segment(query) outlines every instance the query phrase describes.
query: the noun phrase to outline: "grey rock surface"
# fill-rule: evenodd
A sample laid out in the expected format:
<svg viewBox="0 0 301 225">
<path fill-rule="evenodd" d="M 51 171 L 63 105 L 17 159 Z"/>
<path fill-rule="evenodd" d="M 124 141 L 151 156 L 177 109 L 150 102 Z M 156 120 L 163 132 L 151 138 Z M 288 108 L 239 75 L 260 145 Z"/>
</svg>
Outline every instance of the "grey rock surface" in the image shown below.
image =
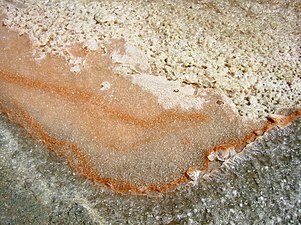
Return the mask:
<svg viewBox="0 0 301 225">
<path fill-rule="evenodd" d="M 210 180 L 201 179 L 196 186 L 186 184 L 169 193 L 152 196 L 133 196 L 116 194 L 104 187 L 95 184 L 79 176 L 71 171 L 64 160 L 48 150 L 40 143 L 29 138 L 25 131 L 8 122 L 4 117 L 0 115 L 0 224 L 122 224 L 301 224 L 301 119 L 284 129 L 275 129 L 245 150 L 244 157 L 237 160 L 228 167 L 222 167 L 220 175 Z"/>
</svg>

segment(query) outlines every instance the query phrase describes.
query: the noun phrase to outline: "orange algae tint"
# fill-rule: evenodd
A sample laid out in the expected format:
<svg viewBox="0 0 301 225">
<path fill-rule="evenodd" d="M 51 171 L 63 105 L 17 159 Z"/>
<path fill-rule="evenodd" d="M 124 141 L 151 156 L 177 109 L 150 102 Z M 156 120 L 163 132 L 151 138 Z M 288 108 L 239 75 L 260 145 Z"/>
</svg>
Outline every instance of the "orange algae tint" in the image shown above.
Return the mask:
<svg viewBox="0 0 301 225">
<path fill-rule="evenodd" d="M 1 51 L 0 66 L 0 111 L 5 113 L 11 120 L 25 128 L 34 138 L 42 141 L 47 147 L 66 159 L 71 167 L 85 177 L 108 186 L 117 192 L 142 194 L 151 191 L 162 192 L 188 180 L 187 172 L 194 168 L 205 171 L 208 167 L 208 156 L 210 152 L 233 147 L 240 148 L 249 141 L 254 139 L 257 135 L 255 131 L 268 129 L 267 124 L 263 124 L 244 121 L 232 111 L 231 107 L 226 104 L 220 104 L 220 96 L 214 92 L 208 91 L 208 99 L 202 110 L 183 111 L 178 109 L 167 110 L 158 104 L 156 97 L 132 83 L 130 79 L 113 73 L 110 68 L 111 62 L 108 56 L 100 52 L 90 52 L 80 47 L 76 48 L 76 54 L 80 54 L 86 57 L 86 67 L 78 74 L 72 74 L 64 59 L 56 56 L 50 56 L 40 61 L 35 61 L 32 56 L 32 49 L 30 41 L 26 38 L 1 26 L 0 31 L 0 47 Z M 105 81 L 111 85 L 108 90 L 102 90 L 102 85 Z M 269 124 L 277 123 L 272 120 Z"/>
</svg>

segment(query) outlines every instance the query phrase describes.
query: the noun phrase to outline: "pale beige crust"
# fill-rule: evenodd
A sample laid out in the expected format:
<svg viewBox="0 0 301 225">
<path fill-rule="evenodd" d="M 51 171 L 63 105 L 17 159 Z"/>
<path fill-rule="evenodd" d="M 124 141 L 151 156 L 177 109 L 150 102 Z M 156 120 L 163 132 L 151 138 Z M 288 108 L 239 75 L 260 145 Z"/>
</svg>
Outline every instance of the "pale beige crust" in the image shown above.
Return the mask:
<svg viewBox="0 0 301 225">
<path fill-rule="evenodd" d="M 234 109 L 241 115 L 250 119 L 264 118 L 270 114 L 281 113 L 281 109 L 298 109 L 301 105 L 301 79 L 300 42 L 301 31 L 300 18 L 300 4 L 294 0 L 260 1 L 249 0 L 239 1 L 234 0 L 220 1 L 209 0 L 193 1 L 180 0 L 176 2 L 172 0 L 155 0 L 151 1 L 135 0 L 130 2 L 123 0 L 95 0 L 91 1 L 75 0 L 52 0 L 48 1 L 38 0 L 13 0 L 9 1 L 0 1 L 0 7 L 6 15 L 2 22 L 9 28 L 29 36 L 35 47 L 34 58 L 40 59 L 50 54 L 63 56 L 70 66 L 70 70 L 76 73 L 88 65 L 83 57 L 75 57 L 67 51 L 66 47 L 80 45 L 92 50 L 103 48 L 105 43 L 113 39 L 123 39 L 131 46 L 139 49 L 142 54 L 135 54 L 136 58 L 131 58 L 124 61 L 127 66 L 116 69 L 121 75 L 136 74 L 142 72 L 169 79 L 196 85 L 203 89 L 213 88 L 222 92 L 232 104 Z M 128 65 L 136 62 L 144 64 L 139 69 L 134 65 Z M 166 97 L 159 101 L 166 104 Z"/>
</svg>

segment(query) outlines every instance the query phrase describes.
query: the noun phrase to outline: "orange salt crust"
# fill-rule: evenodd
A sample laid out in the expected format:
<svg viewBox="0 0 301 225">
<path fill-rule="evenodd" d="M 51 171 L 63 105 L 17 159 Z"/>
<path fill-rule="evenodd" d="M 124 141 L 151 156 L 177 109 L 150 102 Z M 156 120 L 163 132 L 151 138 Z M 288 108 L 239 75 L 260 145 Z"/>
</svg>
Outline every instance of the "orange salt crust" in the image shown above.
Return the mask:
<svg viewBox="0 0 301 225">
<path fill-rule="evenodd" d="M 0 33 L 2 37 L 0 41 L 0 48 L 4 57 L 0 61 L 0 110 L 13 122 L 25 128 L 32 138 L 42 141 L 46 147 L 66 160 L 71 168 L 81 175 L 97 183 L 105 184 L 113 190 L 120 193 L 145 194 L 152 192 L 165 192 L 189 180 L 189 173 L 197 169 L 206 172 L 210 163 L 208 157 L 210 153 L 231 148 L 240 149 L 275 126 L 285 126 L 301 115 L 301 110 L 297 110 L 289 115 L 281 117 L 272 117 L 265 122 L 257 123 L 250 121 L 244 121 L 232 111 L 230 106 L 217 104 L 221 97 L 212 92 L 209 101 L 202 110 L 193 110 L 184 112 L 177 109 L 171 110 L 164 110 L 157 102 L 156 98 L 136 85 L 132 84 L 130 80 L 112 73 L 110 58 L 98 52 L 92 53 L 83 49 L 78 50 L 81 55 L 85 56 L 88 65 L 82 73 L 75 75 L 69 72 L 68 67 L 61 58 L 49 56 L 40 62 L 32 60 L 32 49 L 30 41 L 25 37 L 19 37 L 17 33 L 9 31 L 1 26 Z M 111 89 L 105 92 L 99 91 L 100 84 L 105 80 L 109 80 L 112 85 Z M 169 165 L 170 161 L 177 166 Z M 120 159 L 125 156 L 125 162 Z"/>
<path fill-rule="evenodd" d="M 162 186 L 151 185 L 142 189 L 130 183 L 108 178 L 104 178 L 96 174 L 90 166 L 84 155 L 78 147 L 70 142 L 59 140 L 48 135 L 40 125 L 35 121 L 25 112 L 17 108 L 18 113 L 5 108 L 0 103 L 0 111 L 5 113 L 8 118 L 15 123 L 23 127 L 31 127 L 32 129 L 26 131 L 34 138 L 40 140 L 46 145 L 48 149 L 53 151 L 60 156 L 64 157 L 67 161 L 70 167 L 76 170 L 77 173 L 93 181 L 99 183 L 106 185 L 116 192 L 126 194 L 126 193 L 137 194 L 145 194 L 151 191 L 160 192 L 165 192 L 189 180 L 188 174 L 186 173 L 180 178 Z M 242 139 L 234 143 L 231 143 L 219 145 L 207 151 L 207 157 L 211 152 L 225 150 L 232 148 L 239 149 L 243 147 L 248 143 L 254 141 L 257 137 L 262 135 L 271 129 L 276 126 L 284 126 L 289 124 L 296 119 L 301 116 L 301 110 L 297 110 L 289 115 L 284 117 L 279 122 L 277 119 L 269 121 L 260 129 L 254 131 Z M 69 148 L 73 153 L 78 161 L 68 158 L 63 151 L 60 151 L 61 148 Z M 203 167 L 204 168 L 198 168 L 205 172 L 208 168 L 209 160 L 207 159 Z M 193 172 L 197 168 L 188 168 L 188 172 Z M 1 77 L 4 74 L 0 73 Z"/>
</svg>

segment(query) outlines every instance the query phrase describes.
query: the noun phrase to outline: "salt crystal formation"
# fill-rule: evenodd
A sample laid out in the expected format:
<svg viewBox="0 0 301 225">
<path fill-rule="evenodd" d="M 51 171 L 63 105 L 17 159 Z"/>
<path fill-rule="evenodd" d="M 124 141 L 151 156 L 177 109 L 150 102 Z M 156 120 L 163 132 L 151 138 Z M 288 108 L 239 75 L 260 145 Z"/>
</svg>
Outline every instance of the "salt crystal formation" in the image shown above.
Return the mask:
<svg viewBox="0 0 301 225">
<path fill-rule="evenodd" d="M 255 1 L 224 1 L 219 3 L 207 0 L 198 4 L 193 1 L 177 1 L 177 5 L 171 0 L 159 1 L 148 1 L 134 0 L 129 5 L 127 1 L 83 1 L 77 0 L 73 1 L 63 0 L 40 1 L 32 0 L 26 1 L 14 0 L 8 2 L 4 1 L 0 3 L 6 14 L 3 23 L 11 28 L 16 29 L 21 33 L 26 33 L 37 47 L 36 52 L 36 57 L 40 57 L 50 53 L 64 56 L 71 65 L 71 70 L 76 73 L 82 69 L 84 62 L 74 58 L 65 48 L 80 43 L 92 51 L 102 46 L 102 42 L 111 39 L 124 39 L 144 52 L 154 75 L 160 75 L 170 79 L 188 83 L 195 83 L 204 88 L 215 88 L 221 90 L 231 101 L 240 114 L 252 119 L 263 118 L 284 108 L 300 108 L 301 101 L 300 30 L 300 3 L 293 1 L 280 1 L 269 3 L 263 3 Z"/>
<path fill-rule="evenodd" d="M 285 126 L 300 115 L 301 96 L 299 39 L 298 4 L 258 4 L 245 2 L 233 6 L 231 2 L 215 3 L 208 1 L 201 3 L 180 1 L 176 4 L 172 1 L 135 1 L 131 3 L 120 1 L 85 2 L 77 1 L 1 1 L 0 5 L 3 10 L 3 24 L 0 30 L 0 49 L 3 56 L 0 60 L 0 111 L 5 113 L 11 120 L 25 128 L 32 137 L 40 140 L 49 148 L 66 159 L 71 167 L 80 174 L 96 182 L 105 184 L 118 192 L 142 194 L 151 191 L 163 192 L 190 179 L 194 184 L 200 176 L 205 176 L 218 165 L 240 152 L 244 146 L 276 125 Z"/>
</svg>

